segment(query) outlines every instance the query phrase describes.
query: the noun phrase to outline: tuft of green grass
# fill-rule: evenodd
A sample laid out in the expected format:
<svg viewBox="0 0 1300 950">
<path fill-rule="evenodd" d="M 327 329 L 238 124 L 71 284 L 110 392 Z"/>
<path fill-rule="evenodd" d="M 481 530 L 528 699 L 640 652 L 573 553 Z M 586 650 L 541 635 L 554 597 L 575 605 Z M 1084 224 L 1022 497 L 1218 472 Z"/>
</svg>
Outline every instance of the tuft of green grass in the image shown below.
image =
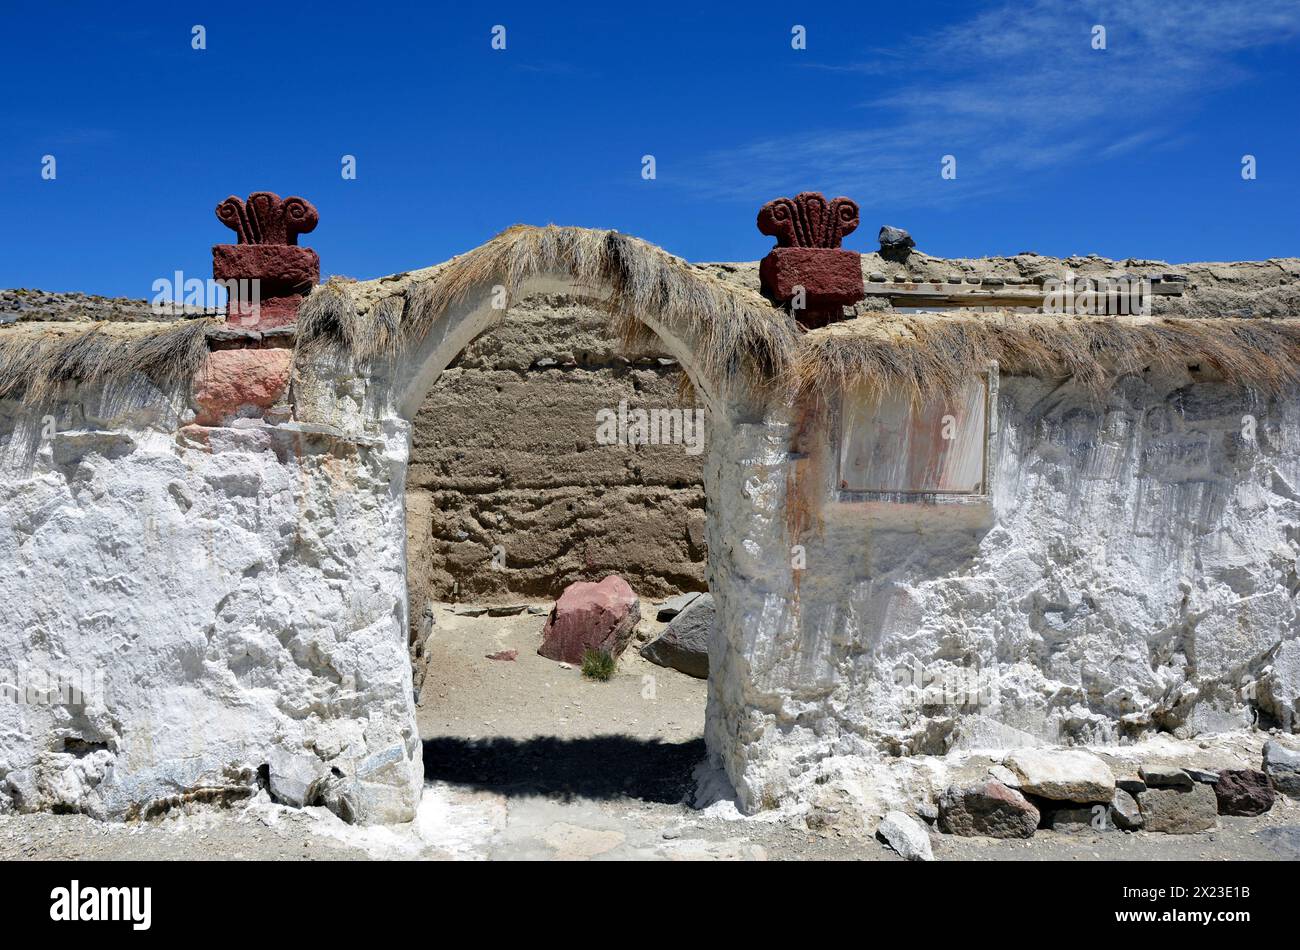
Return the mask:
<svg viewBox="0 0 1300 950">
<path fill-rule="evenodd" d="M 581 672 L 584 677 L 595 680 L 604 682 L 611 679 L 616 669 L 616 660 L 608 651 L 589 649 L 584 652 L 581 667 Z"/>
</svg>

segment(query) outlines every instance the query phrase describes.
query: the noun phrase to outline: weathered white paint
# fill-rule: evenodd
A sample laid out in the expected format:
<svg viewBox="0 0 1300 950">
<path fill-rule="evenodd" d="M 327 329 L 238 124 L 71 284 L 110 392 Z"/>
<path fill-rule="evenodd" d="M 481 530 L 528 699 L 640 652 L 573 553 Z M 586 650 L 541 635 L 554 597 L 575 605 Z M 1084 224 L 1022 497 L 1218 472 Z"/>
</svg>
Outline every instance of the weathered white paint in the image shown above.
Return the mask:
<svg viewBox="0 0 1300 950">
<path fill-rule="evenodd" d="M 358 821 L 398 821 L 413 818 L 423 775 L 406 651 L 401 501 L 408 432 L 399 424 L 377 425 L 365 436 L 303 427 L 287 419 L 250 420 L 231 428 L 184 427 L 185 403 L 141 385 L 144 395 L 110 407 L 94 393 L 64 406 L 53 438 L 41 438 L 39 416 L 8 427 L 0 492 L 0 667 L 22 683 L 72 670 L 102 674 L 103 690 L 83 704 L 45 703 L 38 696 L 0 697 L 0 809 L 68 809 L 121 818 L 173 798 L 249 788 L 263 771 L 273 790 L 288 800 L 305 794 Z"/>
<path fill-rule="evenodd" d="M 244 792 L 263 780 L 281 800 L 321 803 L 353 821 L 390 822 L 413 818 L 423 774 L 406 643 L 407 613 L 404 490 L 412 417 L 432 382 L 466 344 L 505 315 L 491 306 L 494 287 L 471 291 L 401 363 L 362 374 L 328 360 L 296 367 L 291 399 L 262 417 L 211 427 L 194 425 L 188 394 L 166 394 L 137 379 L 122 392 L 83 392 L 62 405 L 50 433 L 39 413 L 8 405 L 0 429 L 0 556 L 10 568 L 0 574 L 0 671 L 12 669 L 16 687 L 73 671 L 102 676 L 103 690 L 66 701 L 0 702 L 0 810 L 69 809 L 120 819 L 178 799 Z M 693 344 L 654 325 L 711 405 L 718 397 L 718 383 L 696 372 Z M 575 286 L 562 275 L 531 280 L 525 291 L 603 292 Z"/>
<path fill-rule="evenodd" d="M 1246 728 L 1258 713 L 1295 730 L 1295 665 L 1288 662 L 1297 644 L 1297 555 L 1300 551 L 1300 406 L 1293 400 L 1257 403 L 1231 387 L 1182 379 L 1123 379 L 1103 405 L 1092 404 L 1072 386 L 1004 376 L 1001 386 L 993 495 L 954 503 L 840 503 L 833 480 L 835 446 L 817 442 L 800 463 L 785 458 L 786 420 L 736 429 L 745 442 L 736 446 L 709 542 L 728 551 L 732 564 L 713 575 L 722 635 L 711 651 L 710 749 L 736 785 L 743 808 L 754 809 L 807 791 L 829 763 L 855 762 L 861 774 L 885 775 L 891 756 L 1042 744 L 1114 745 L 1168 730 L 1181 737 Z M 817 512 L 803 533 L 790 531 L 790 513 L 805 505 Z M 807 569 L 791 569 L 789 548 L 804 545 Z"/>
<path fill-rule="evenodd" d="M 987 440 L 986 411 L 989 394 L 985 380 L 972 379 L 957 399 L 950 403 L 941 399 L 919 404 L 904 393 L 857 392 L 843 401 L 840 413 L 839 483 L 842 490 L 884 493 L 915 492 L 976 493 L 984 489 Z"/>
</svg>

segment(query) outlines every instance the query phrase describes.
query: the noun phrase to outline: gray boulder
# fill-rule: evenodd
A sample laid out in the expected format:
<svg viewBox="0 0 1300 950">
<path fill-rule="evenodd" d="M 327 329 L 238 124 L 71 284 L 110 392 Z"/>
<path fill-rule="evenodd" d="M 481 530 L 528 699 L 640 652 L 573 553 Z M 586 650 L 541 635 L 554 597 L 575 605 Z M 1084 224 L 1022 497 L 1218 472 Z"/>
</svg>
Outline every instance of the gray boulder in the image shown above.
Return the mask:
<svg viewBox="0 0 1300 950">
<path fill-rule="evenodd" d="M 1104 761 L 1094 754 L 1081 750 L 1057 750 L 1017 749 L 1006 757 L 1003 764 L 1018 777 L 1020 791 L 1056 801 L 1069 801 L 1082 804 L 1107 803 L 1111 801 L 1116 786 L 1113 774 Z"/>
<path fill-rule="evenodd" d="M 1213 787 L 1202 783 L 1193 783 L 1189 788 L 1169 787 L 1157 787 L 1149 788 L 1137 797 L 1145 831 L 1173 834 L 1190 834 L 1213 829 L 1217 825 L 1218 803 Z"/>
<path fill-rule="evenodd" d="M 1134 796 L 1124 789 L 1117 787 L 1115 794 L 1110 807 L 1109 817 L 1113 825 L 1123 831 L 1135 831 L 1141 829 L 1143 825 L 1143 820 L 1138 803 Z"/>
<path fill-rule="evenodd" d="M 906 230 L 890 226 L 882 226 L 879 233 L 879 241 L 882 257 L 892 260 L 896 260 L 907 257 L 915 246 L 915 241 Z"/>
<path fill-rule="evenodd" d="M 917 821 L 901 811 L 890 811 L 877 828 L 877 835 L 904 859 L 912 861 L 931 861 L 933 857 L 928 831 Z"/>
<path fill-rule="evenodd" d="M 1300 797 L 1300 752 L 1282 745 L 1276 740 L 1269 740 L 1264 747 L 1264 770 L 1277 790 L 1290 797 Z"/>
<path fill-rule="evenodd" d="M 707 679 L 709 670 L 708 655 L 708 641 L 716 617 L 712 595 L 705 593 L 692 600 L 668 625 L 660 636 L 641 648 L 641 655 L 657 665 L 674 669 L 696 678 Z"/>
<path fill-rule="evenodd" d="M 952 786 L 941 795 L 938 802 L 940 829 L 950 834 L 965 836 L 984 836 L 996 838 L 1028 838 L 1033 835 L 1040 821 L 1040 813 L 1022 794 L 994 780 L 964 787 Z"/>
</svg>

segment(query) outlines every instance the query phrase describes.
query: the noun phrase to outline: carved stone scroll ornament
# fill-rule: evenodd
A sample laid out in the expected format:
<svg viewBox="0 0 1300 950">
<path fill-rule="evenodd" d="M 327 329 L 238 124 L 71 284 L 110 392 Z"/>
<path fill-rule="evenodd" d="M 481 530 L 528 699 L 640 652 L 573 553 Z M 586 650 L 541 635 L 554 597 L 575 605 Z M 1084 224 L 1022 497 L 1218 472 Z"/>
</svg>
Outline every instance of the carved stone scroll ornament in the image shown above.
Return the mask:
<svg viewBox="0 0 1300 950">
<path fill-rule="evenodd" d="M 231 195 L 216 206 L 216 215 L 223 224 L 235 231 L 240 245 L 297 245 L 299 234 L 312 232 L 320 220 L 315 207 L 304 198 L 293 196 L 283 199 L 271 192 L 254 192 L 245 200 Z"/>
</svg>

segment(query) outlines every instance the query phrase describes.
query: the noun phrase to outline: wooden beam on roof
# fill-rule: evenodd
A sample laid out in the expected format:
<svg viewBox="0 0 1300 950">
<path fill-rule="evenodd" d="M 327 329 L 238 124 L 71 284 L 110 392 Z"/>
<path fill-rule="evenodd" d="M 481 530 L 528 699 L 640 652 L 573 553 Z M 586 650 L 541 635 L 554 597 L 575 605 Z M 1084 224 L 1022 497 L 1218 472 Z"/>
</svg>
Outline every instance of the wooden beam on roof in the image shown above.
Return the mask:
<svg viewBox="0 0 1300 950">
<path fill-rule="evenodd" d="M 896 307 L 942 306 L 946 307 L 1041 308 L 1046 295 L 1042 285 L 1031 283 L 1008 283 L 1002 280 L 981 280 L 977 282 L 884 280 L 873 278 L 865 283 L 866 296 L 885 297 Z M 1153 279 L 1151 283 L 1151 296 L 1182 296 L 1186 281 Z"/>
</svg>

